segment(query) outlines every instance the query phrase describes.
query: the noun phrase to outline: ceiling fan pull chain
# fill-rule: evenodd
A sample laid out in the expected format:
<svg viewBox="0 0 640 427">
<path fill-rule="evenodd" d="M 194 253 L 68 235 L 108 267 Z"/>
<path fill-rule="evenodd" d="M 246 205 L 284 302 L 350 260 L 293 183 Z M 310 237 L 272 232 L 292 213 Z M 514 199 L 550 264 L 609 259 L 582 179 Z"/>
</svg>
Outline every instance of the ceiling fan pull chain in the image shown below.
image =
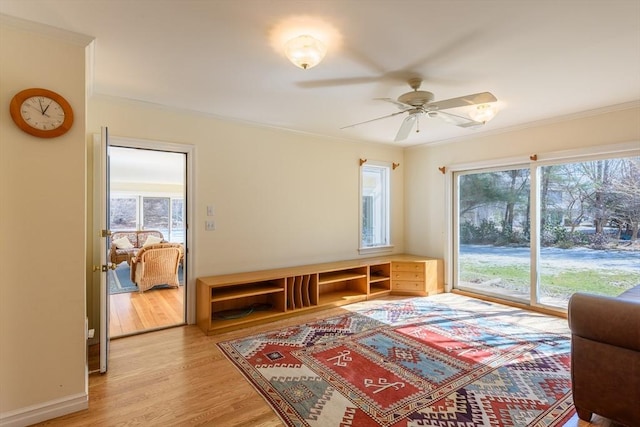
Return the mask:
<svg viewBox="0 0 640 427">
<path fill-rule="evenodd" d="M 420 119 L 421 118 L 417 117 L 416 122 L 416 133 L 419 133 L 420 131 Z"/>
</svg>

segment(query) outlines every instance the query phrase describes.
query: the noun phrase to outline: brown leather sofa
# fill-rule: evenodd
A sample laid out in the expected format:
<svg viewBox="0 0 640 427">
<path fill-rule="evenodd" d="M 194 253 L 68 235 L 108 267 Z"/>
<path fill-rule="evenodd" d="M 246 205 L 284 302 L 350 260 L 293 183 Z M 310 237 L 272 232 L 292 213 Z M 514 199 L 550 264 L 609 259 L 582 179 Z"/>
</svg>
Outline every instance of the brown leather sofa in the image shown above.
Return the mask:
<svg viewBox="0 0 640 427">
<path fill-rule="evenodd" d="M 580 420 L 590 421 L 593 413 L 630 427 L 640 426 L 640 284 L 617 297 L 609 297 L 580 293 L 574 294 L 569 301 L 568 318 L 571 331 L 571 366 L 573 399 Z"/>
</svg>

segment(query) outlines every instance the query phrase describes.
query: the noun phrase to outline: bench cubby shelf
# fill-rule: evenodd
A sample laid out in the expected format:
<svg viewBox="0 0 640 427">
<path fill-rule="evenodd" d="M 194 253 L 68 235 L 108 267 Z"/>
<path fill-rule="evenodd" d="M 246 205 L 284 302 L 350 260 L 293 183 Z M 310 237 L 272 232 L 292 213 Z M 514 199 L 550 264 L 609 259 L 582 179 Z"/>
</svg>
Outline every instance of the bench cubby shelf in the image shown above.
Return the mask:
<svg viewBox="0 0 640 427">
<path fill-rule="evenodd" d="M 437 263 L 441 266 L 441 260 L 405 255 L 396 255 L 388 257 L 352 260 L 268 270 L 203 277 L 197 278 L 197 324 L 208 335 L 256 325 L 295 315 L 307 311 L 339 306 L 395 293 L 392 262 L 417 263 L 419 271 L 425 271 L 424 264 Z M 427 280 L 423 280 L 425 286 L 421 288 L 419 282 L 413 295 L 426 295 L 442 291 L 442 277 L 427 277 L 429 282 L 440 284 L 429 293 L 426 288 Z M 442 268 L 429 269 L 434 274 L 442 276 Z"/>
</svg>

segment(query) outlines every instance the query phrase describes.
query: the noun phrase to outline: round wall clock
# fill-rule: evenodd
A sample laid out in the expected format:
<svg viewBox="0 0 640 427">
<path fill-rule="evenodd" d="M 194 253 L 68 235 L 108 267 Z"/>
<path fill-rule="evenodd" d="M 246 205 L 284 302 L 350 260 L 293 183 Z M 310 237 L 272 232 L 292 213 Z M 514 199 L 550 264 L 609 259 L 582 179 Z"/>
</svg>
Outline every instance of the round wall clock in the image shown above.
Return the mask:
<svg viewBox="0 0 640 427">
<path fill-rule="evenodd" d="M 73 123 L 73 111 L 69 103 L 60 95 L 50 90 L 39 88 L 23 89 L 12 98 L 10 105 L 10 113 L 13 120 L 20 129 L 27 133 L 37 137 L 46 138 L 51 138 L 60 136 L 67 132 L 71 127 Z"/>
</svg>

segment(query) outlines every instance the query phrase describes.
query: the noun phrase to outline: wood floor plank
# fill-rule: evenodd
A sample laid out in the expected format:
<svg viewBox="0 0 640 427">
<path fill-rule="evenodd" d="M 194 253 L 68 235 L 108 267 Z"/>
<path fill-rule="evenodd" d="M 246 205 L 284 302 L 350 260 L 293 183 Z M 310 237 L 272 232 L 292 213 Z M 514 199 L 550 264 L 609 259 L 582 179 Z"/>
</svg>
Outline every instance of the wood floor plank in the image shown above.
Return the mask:
<svg viewBox="0 0 640 427">
<path fill-rule="evenodd" d="M 152 289 L 142 293 L 134 292 L 110 295 L 110 337 L 114 338 L 160 328 L 183 324 L 185 319 L 184 310 L 184 286 L 177 288 L 170 288 Z"/>
<path fill-rule="evenodd" d="M 284 425 L 273 410 L 217 348 L 216 343 L 265 331 L 312 321 L 346 312 L 346 308 L 336 308 L 328 310 L 304 314 L 246 330 L 233 331 L 215 336 L 205 336 L 197 326 L 182 326 L 119 339 L 111 341 L 111 354 L 108 374 L 92 374 L 89 378 L 89 409 L 40 424 L 54 426 L 129 426 L 133 425 L 234 427 L 241 426 L 279 427 Z M 564 427 L 616 427 L 614 423 L 595 415 L 590 425 L 574 416 Z"/>
</svg>

